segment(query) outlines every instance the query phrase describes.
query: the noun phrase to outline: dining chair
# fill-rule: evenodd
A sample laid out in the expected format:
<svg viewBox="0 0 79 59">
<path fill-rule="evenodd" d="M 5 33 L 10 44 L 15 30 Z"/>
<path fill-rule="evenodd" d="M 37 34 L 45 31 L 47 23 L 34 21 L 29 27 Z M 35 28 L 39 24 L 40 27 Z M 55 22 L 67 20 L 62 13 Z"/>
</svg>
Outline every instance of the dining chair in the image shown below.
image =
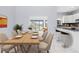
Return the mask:
<svg viewBox="0 0 79 59">
<path fill-rule="evenodd" d="M 15 38 L 16 38 L 17 35 L 24 35 L 25 33 L 24 31 L 23 33 L 19 30 L 18 29 L 16 33 L 16 31 L 12 31 L 12 37 Z M 24 47 L 24 45 L 16 45 L 17 51 L 17 53 L 20 49 L 23 53 Z"/>
<path fill-rule="evenodd" d="M 41 42 L 40 43 L 38 48 L 38 52 L 47 51 L 47 53 L 49 53 L 49 49 L 50 49 L 53 37 L 53 34 L 49 33 L 48 34 L 45 40 Z"/>
<path fill-rule="evenodd" d="M 9 53 L 10 50 L 14 48 L 15 53 L 16 51 L 15 45 L 0 45 L 1 49 L 1 53 L 5 52 L 8 53 Z M 8 38 L 4 33 L 0 33 L 0 41 L 3 42 L 8 40 Z"/>
<path fill-rule="evenodd" d="M 49 32 L 44 32 L 42 36 L 43 40 L 45 39 L 48 33 Z"/>
<path fill-rule="evenodd" d="M 48 33 L 49 32 L 43 32 L 43 35 L 41 36 L 39 36 L 39 40 L 42 41 L 45 39 Z"/>
</svg>

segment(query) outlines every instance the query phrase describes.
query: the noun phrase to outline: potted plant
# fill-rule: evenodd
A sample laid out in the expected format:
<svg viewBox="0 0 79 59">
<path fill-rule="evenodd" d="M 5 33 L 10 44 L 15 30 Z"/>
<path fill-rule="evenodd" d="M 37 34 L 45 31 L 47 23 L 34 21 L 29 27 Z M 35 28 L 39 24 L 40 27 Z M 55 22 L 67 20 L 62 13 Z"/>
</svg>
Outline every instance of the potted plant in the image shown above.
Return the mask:
<svg viewBox="0 0 79 59">
<path fill-rule="evenodd" d="M 29 33 L 33 32 L 32 31 L 32 27 L 27 28 L 29 29 Z"/>
<path fill-rule="evenodd" d="M 27 29 L 32 30 L 32 28 L 30 27 Z"/>
<path fill-rule="evenodd" d="M 17 29 L 18 30 L 22 31 L 22 25 L 16 24 L 14 27 L 14 29 L 18 35 Z"/>
</svg>

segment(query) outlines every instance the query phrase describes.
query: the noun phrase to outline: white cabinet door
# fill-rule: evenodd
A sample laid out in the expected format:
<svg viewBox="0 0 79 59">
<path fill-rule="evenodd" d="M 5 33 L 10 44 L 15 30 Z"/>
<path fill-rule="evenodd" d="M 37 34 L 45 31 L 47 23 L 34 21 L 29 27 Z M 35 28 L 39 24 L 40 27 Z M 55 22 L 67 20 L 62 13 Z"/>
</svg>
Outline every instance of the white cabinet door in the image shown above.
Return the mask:
<svg viewBox="0 0 79 59">
<path fill-rule="evenodd" d="M 68 16 L 64 16 L 64 23 L 67 23 L 68 21 Z"/>
<path fill-rule="evenodd" d="M 79 12 L 78 14 L 74 14 L 74 21 L 77 19 L 79 19 Z"/>
<path fill-rule="evenodd" d="M 79 13 L 72 15 L 68 15 L 63 17 L 64 23 L 74 23 L 76 19 L 79 19 Z"/>
<path fill-rule="evenodd" d="M 74 23 L 75 22 L 74 17 L 73 15 L 67 15 L 69 16 L 64 16 L 64 23 Z"/>
<path fill-rule="evenodd" d="M 74 17 L 74 15 L 70 15 L 69 17 L 70 23 L 74 23 L 75 22 Z"/>
</svg>

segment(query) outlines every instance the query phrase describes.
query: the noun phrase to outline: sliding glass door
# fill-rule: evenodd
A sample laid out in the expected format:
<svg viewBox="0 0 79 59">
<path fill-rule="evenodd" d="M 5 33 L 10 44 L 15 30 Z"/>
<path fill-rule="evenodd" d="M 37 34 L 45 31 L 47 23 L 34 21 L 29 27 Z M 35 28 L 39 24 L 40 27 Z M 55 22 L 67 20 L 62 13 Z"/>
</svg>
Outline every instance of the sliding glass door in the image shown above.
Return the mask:
<svg viewBox="0 0 79 59">
<path fill-rule="evenodd" d="M 47 27 L 47 20 L 31 20 L 31 26 L 33 31 L 41 31 L 46 25 Z"/>
</svg>

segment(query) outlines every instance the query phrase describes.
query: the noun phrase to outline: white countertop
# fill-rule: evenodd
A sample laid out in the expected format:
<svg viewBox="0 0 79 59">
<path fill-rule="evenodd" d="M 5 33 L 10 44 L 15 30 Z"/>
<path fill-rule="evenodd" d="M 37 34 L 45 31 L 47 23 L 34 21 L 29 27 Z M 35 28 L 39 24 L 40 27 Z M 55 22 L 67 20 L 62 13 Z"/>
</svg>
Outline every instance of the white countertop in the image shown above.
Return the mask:
<svg viewBox="0 0 79 59">
<path fill-rule="evenodd" d="M 57 28 L 57 30 L 67 33 L 69 33 L 71 35 L 73 42 L 72 46 L 69 48 L 71 48 L 79 52 L 79 31 L 68 30 L 66 29 L 61 28 Z"/>
</svg>

